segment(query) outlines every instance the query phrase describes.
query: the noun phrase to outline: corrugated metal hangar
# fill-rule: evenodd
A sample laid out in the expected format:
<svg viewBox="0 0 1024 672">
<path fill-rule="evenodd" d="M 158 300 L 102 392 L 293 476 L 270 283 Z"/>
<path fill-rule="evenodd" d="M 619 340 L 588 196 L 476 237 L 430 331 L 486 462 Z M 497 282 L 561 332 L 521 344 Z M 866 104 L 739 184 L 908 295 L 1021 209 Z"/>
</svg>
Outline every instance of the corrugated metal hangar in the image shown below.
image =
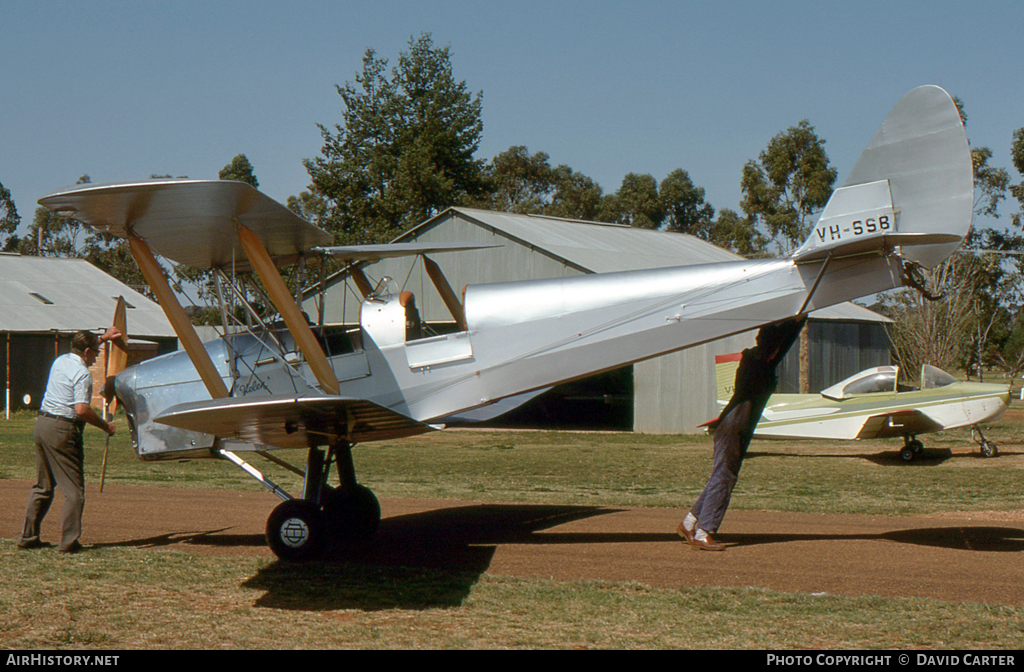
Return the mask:
<svg viewBox="0 0 1024 672">
<path fill-rule="evenodd" d="M 50 366 L 56 357 L 70 351 L 70 338 L 79 330 L 100 331 L 111 325 L 118 297 L 123 295 L 128 305 L 129 363 L 177 349 L 177 338 L 158 304 L 82 259 L 46 258 L 0 253 L 0 345 L 5 348 L 5 363 L 0 374 L 5 392 L 5 410 L 10 411 L 26 408 L 38 409 L 44 393 Z M 99 377 L 94 370 L 94 382 L 103 378 L 101 369 Z M 94 384 L 94 392 L 98 393 L 99 384 Z M 94 396 L 94 406 L 100 406 Z"/>
<path fill-rule="evenodd" d="M 497 244 L 501 247 L 462 252 L 430 254 L 456 291 L 468 284 L 536 279 L 736 260 L 739 256 L 689 235 L 639 229 L 621 225 L 452 207 L 404 234 L 394 242 L 459 242 Z M 586 380 L 559 386 L 498 421 L 505 425 L 632 429 L 643 433 L 691 433 L 699 431 L 697 425 L 717 416 L 714 355 L 738 352 L 754 344 L 754 332 L 748 332 L 643 362 Z M 808 330 L 808 388 L 818 391 L 867 367 L 890 363 L 889 341 L 884 328 L 887 318 L 851 303 L 811 313 Z M 362 267 L 374 283 L 388 277 L 393 289 L 414 292 L 422 319 L 440 331 L 454 327 L 452 318 L 418 257 L 387 259 Z M 323 314 L 326 324 L 357 324 L 361 296 L 346 274 L 329 277 Z M 799 354 L 795 345 L 780 369 L 781 391 L 799 391 Z M 309 298 L 303 305 L 310 317 L 318 314 L 318 306 Z"/>
</svg>

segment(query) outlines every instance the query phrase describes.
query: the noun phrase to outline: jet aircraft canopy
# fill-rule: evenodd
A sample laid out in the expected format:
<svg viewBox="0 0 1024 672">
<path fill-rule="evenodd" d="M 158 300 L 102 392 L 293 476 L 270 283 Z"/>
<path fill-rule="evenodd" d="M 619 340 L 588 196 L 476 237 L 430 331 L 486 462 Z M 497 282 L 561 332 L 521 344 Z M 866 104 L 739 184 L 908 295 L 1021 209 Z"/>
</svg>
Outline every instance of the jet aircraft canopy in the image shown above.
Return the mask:
<svg viewBox="0 0 1024 672">
<path fill-rule="evenodd" d="M 856 395 L 883 392 L 895 392 L 898 375 L 898 366 L 880 366 L 864 370 L 822 391 L 822 396 L 836 400 L 844 400 Z"/>
<path fill-rule="evenodd" d="M 822 391 L 822 396 L 835 400 L 845 400 L 857 395 L 886 392 L 892 393 L 903 390 L 898 386 L 898 377 L 899 367 L 890 365 L 875 367 L 862 371 Z M 936 389 L 956 383 L 957 379 L 939 368 L 924 363 L 921 373 L 921 389 Z"/>
<path fill-rule="evenodd" d="M 927 364 L 922 365 L 921 380 L 921 389 L 931 389 L 944 387 L 959 382 L 954 377 L 942 370 Z"/>
</svg>

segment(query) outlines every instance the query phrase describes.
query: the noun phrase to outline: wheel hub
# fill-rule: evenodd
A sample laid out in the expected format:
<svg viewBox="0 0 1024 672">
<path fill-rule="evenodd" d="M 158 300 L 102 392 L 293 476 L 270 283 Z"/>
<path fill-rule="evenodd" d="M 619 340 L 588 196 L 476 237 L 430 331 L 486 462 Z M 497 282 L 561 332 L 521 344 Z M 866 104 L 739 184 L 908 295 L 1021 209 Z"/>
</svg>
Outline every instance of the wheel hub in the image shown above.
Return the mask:
<svg viewBox="0 0 1024 672">
<path fill-rule="evenodd" d="M 286 545 L 292 548 L 299 548 L 308 541 L 310 532 L 307 523 L 300 518 L 294 517 L 286 520 L 281 526 L 279 535 L 282 542 Z"/>
</svg>

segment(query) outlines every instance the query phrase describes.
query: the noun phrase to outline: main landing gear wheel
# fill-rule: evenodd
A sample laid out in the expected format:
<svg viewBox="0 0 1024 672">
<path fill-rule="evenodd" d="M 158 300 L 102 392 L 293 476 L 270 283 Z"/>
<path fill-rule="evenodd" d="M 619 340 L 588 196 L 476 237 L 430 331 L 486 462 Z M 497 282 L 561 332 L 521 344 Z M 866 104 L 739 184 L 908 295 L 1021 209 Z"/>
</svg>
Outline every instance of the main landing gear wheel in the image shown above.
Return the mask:
<svg viewBox="0 0 1024 672">
<path fill-rule="evenodd" d="M 267 521 L 266 536 L 269 547 L 279 557 L 286 560 L 303 561 L 316 557 L 331 540 L 354 541 L 367 539 L 375 533 L 381 521 L 381 509 L 378 500 L 370 489 L 357 483 L 349 441 L 340 441 L 333 445 L 326 456 L 317 446 L 309 449 L 302 498 L 287 500 L 274 509 Z M 326 484 L 332 461 L 336 460 L 340 485 L 335 489 Z M 271 484 L 276 494 L 285 498 L 287 494 Z"/>
<path fill-rule="evenodd" d="M 340 488 L 331 490 L 325 493 L 324 514 L 331 536 L 342 541 L 360 541 L 370 538 L 378 529 L 381 518 L 381 509 L 377 498 L 369 488 L 361 485 L 355 485 L 343 490 Z"/>
<path fill-rule="evenodd" d="M 910 462 L 912 461 L 923 452 L 923 443 L 916 439 L 913 439 L 906 441 L 905 446 L 901 449 L 900 454 L 901 459 L 905 462 Z"/>
<path fill-rule="evenodd" d="M 325 522 L 323 514 L 317 505 L 310 501 L 295 499 L 284 502 L 276 507 L 268 518 L 266 529 L 266 539 L 271 549 L 278 557 L 288 560 L 306 560 L 315 556 L 322 549 L 326 536 Z"/>
<path fill-rule="evenodd" d="M 998 455 L 998 448 L 996 444 L 990 441 L 984 440 L 979 446 L 980 451 L 983 457 L 993 457 Z"/>
</svg>

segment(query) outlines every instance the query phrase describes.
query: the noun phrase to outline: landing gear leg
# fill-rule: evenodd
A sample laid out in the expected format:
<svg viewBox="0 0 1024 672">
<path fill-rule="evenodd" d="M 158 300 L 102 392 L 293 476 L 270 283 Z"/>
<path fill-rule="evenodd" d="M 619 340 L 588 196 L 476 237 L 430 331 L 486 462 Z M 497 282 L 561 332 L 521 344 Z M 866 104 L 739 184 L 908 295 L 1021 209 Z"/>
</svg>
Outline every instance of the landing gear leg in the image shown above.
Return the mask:
<svg viewBox="0 0 1024 672">
<path fill-rule="evenodd" d="M 983 457 L 993 457 L 998 455 L 998 448 L 995 443 L 986 439 L 985 438 L 979 426 L 975 425 L 972 428 L 972 438 L 977 444 L 978 442 L 980 452 Z"/>
<path fill-rule="evenodd" d="M 331 446 L 331 454 L 335 460 L 339 479 L 338 489 L 325 489 L 324 513 L 333 537 L 347 541 L 367 539 L 375 533 L 380 523 L 381 513 L 379 502 L 370 489 L 357 483 L 351 449 L 351 444 L 347 441 L 341 441 Z"/>
</svg>

